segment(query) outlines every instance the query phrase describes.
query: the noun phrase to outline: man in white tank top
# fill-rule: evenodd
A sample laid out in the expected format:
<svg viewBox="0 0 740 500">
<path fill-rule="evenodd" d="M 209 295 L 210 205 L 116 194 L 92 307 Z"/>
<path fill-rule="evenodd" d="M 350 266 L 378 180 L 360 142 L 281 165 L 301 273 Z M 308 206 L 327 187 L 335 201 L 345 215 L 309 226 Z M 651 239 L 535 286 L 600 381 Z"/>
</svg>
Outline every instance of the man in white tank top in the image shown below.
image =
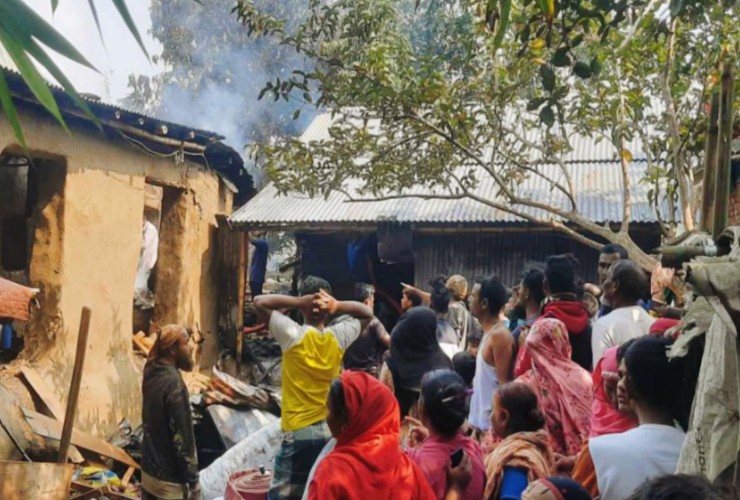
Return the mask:
<svg viewBox="0 0 740 500">
<path fill-rule="evenodd" d="M 475 285 L 472 291 L 470 301 L 471 311 L 475 317 L 479 319 L 484 334 L 479 347 L 476 360 L 476 368 L 473 384 L 473 392 L 470 405 L 469 422 L 481 431 L 488 431 L 491 426 L 490 419 L 493 395 L 500 385 L 510 380 L 514 342 L 513 336 L 498 318 L 508 299 L 505 288 L 497 278 L 489 278 Z"/>
</svg>

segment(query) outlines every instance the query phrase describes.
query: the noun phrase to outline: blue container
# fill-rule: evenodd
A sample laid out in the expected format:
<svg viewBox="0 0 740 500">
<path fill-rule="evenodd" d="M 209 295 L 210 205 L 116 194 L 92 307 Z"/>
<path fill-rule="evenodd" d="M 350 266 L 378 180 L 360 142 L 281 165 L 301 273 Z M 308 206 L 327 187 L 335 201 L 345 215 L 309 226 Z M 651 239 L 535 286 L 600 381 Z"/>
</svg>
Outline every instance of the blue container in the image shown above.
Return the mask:
<svg viewBox="0 0 740 500">
<path fill-rule="evenodd" d="M 5 350 L 9 350 L 12 348 L 13 330 L 12 324 L 2 324 L 2 336 L 0 342 L 0 349 Z"/>
</svg>

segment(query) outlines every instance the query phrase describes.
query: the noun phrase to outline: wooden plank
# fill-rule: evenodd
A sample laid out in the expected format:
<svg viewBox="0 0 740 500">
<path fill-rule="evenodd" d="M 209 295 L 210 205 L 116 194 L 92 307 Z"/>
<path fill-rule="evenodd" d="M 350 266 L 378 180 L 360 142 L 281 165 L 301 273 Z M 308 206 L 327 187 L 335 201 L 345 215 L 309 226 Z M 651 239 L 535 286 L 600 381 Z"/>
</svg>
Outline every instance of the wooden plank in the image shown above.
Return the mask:
<svg viewBox="0 0 740 500">
<path fill-rule="evenodd" d="M 29 499 L 64 500 L 68 498 L 71 481 L 74 470 L 74 466 L 70 464 L 16 462 L 0 461 L 0 497 L 4 500 L 25 500 Z"/>
<path fill-rule="evenodd" d="M 67 400 L 67 404 L 61 436 L 58 458 L 58 463 L 66 463 L 71 443 L 71 439 L 77 407 L 77 403 L 81 384 L 81 380 L 85 357 L 87 349 L 87 341 L 91 317 L 91 309 L 83 306 L 81 314 L 75 359 L 74 360 L 73 371 Z"/>
<path fill-rule="evenodd" d="M 115 460 L 131 467 L 140 469 L 140 467 L 124 450 L 109 443 L 95 436 L 73 429 L 71 443 L 80 448 L 94 452 L 98 454 Z M 48 438 L 60 440 L 62 432 L 62 424 L 55 420 L 33 411 L 23 408 L 21 408 L 27 421 L 31 427 L 34 433 Z"/>
<path fill-rule="evenodd" d="M 146 356 L 148 356 L 150 352 L 150 347 L 146 344 L 144 342 L 141 338 L 135 336 L 131 339 L 135 347 L 139 349 Z"/>
<path fill-rule="evenodd" d="M 125 473 L 122 479 L 121 484 L 125 490 L 128 486 L 130 482 L 135 470 L 133 467 L 129 467 Z"/>
<path fill-rule="evenodd" d="M 43 379 L 35 369 L 31 367 L 22 367 L 21 372 L 25 379 L 50 412 L 52 417 L 58 420 L 62 420 L 64 417 L 64 409 L 61 403 L 56 398 L 51 390 Z"/>
<path fill-rule="evenodd" d="M 48 410 L 53 418 L 61 421 L 64 417 L 64 410 L 62 404 L 56 398 L 51 390 L 44 380 L 34 368 L 30 367 L 22 367 L 21 372 L 26 381 Z M 84 458 L 76 447 L 71 447 L 69 451 L 69 460 L 74 463 L 80 463 L 84 462 Z"/>
<path fill-rule="evenodd" d="M 243 330 L 244 324 L 244 309 L 246 300 L 247 272 L 249 264 L 248 246 L 249 246 L 248 238 L 246 233 L 240 233 L 239 238 L 239 260 L 238 264 L 237 297 L 238 305 L 236 327 L 236 338 L 237 366 L 241 365 L 243 353 L 243 344 L 244 334 Z"/>
</svg>

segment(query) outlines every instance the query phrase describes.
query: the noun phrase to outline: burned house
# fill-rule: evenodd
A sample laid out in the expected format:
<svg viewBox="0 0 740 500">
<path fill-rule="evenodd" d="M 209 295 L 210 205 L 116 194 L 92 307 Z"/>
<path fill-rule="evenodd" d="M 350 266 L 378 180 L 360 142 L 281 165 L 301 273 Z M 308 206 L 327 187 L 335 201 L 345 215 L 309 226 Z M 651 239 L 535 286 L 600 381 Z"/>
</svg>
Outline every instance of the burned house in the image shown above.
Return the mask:
<svg viewBox="0 0 740 500">
<path fill-rule="evenodd" d="M 596 280 L 598 251 L 548 227 L 539 226 L 470 199 L 393 198 L 376 201 L 350 202 L 344 193 L 332 192 L 326 197 L 311 198 L 299 193 L 279 194 L 275 186 L 270 183 L 230 217 L 231 224 L 246 230 L 265 229 L 294 232 L 300 254 L 299 271 L 301 275 L 316 274 L 327 278 L 338 291 L 346 296 L 355 280 L 375 283 L 383 295 L 398 301 L 402 282 L 425 286 L 435 275 L 460 273 L 469 279 L 495 274 L 510 286 L 517 282 L 523 269 L 530 263 L 541 262 L 550 254 L 571 253 L 580 261 L 582 277 L 586 280 Z M 572 177 L 580 213 L 595 222 L 617 226 L 622 221 L 623 188 L 620 164 L 609 145 L 578 136 L 565 160 Z M 658 220 L 647 196 L 648 187 L 641 181 L 647 164 L 636 153 L 629 167 L 632 201 L 631 237 L 646 251 L 659 246 L 661 236 Z M 529 198 L 554 204 L 562 203 L 557 192 L 540 177 L 524 181 L 520 187 Z M 329 139 L 330 114 L 317 117 L 302 136 L 304 141 Z M 474 193 L 481 198 L 495 199 L 498 191 L 493 179 L 483 176 Z M 343 188 L 350 193 L 361 186 L 350 179 Z"/>
<path fill-rule="evenodd" d="M 224 143 L 218 134 L 160 120 L 91 99 L 85 99 L 95 118 L 82 111 L 61 89 L 52 89 L 68 131 L 46 112 L 16 73 L 4 69 L 28 148 L 21 147 L 5 114 L 0 117 L 0 276 L 41 290 L 28 323 L 14 325 L 22 345 L 20 359 L 33 363 L 61 402 L 66 398 L 82 306 L 92 308 L 92 318 L 76 426 L 85 431 L 109 432 L 120 419 L 140 420 L 140 367 L 133 362 L 132 351 L 134 285 L 142 247 L 142 226 L 145 219 L 156 229 L 158 238 L 157 259 L 149 280 L 153 304 L 140 328 L 179 322 L 202 337 L 201 366 L 210 366 L 218 355 L 218 321 L 228 303 L 222 277 L 239 274 L 236 269 L 226 269 L 218 259 L 220 235 L 236 198 L 245 202 L 253 187 L 239 154 Z M 9 390 L 10 380 L 1 379 L 0 388 Z M 0 439 L 0 450 L 6 445 L 4 433 Z M 12 405 L 3 395 L 5 411 Z"/>
</svg>

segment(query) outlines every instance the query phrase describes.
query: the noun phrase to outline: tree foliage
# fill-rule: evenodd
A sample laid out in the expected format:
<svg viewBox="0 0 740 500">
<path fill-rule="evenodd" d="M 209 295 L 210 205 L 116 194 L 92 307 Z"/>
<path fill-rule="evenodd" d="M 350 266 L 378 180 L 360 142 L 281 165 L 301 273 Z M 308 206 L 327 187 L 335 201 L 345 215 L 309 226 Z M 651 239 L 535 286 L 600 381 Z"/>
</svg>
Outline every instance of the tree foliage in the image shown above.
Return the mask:
<svg viewBox="0 0 740 500">
<path fill-rule="evenodd" d="M 631 203 L 627 170 L 634 154 L 629 145 L 642 142 L 648 162 L 646 178 L 667 234 L 675 230 L 678 219 L 691 229 L 696 205 L 694 185 L 700 171 L 705 102 L 716 84 L 717 63 L 723 51 L 738 44 L 738 14 L 727 1 L 705 0 L 689 2 L 673 0 L 666 10 L 659 1 L 569 0 L 458 0 L 454 2 L 370 0 L 311 1 L 307 20 L 291 28 L 281 19 L 259 10 L 250 0 L 240 0 L 236 13 L 253 36 L 271 36 L 307 57 L 307 64 L 295 68 L 289 80 L 266 85 L 261 95 L 292 102 L 308 102 L 337 112 L 329 140 L 306 144 L 287 136 L 274 144 L 255 147 L 280 191 L 299 190 L 315 196 L 344 189 L 348 178 L 360 179 L 363 185 L 359 197 L 415 196 L 412 189 L 419 186 L 435 190 L 437 197 L 468 198 L 565 233 L 593 247 L 600 244 L 583 232 L 626 245 L 637 260 L 648 269 L 654 263 L 628 237 Z M 569 136 L 574 132 L 610 143 L 623 168 L 624 218 L 616 230 L 593 223 L 581 214 L 564 156 L 570 151 Z M 517 188 L 530 176 L 542 176 L 570 202 L 554 207 L 525 195 Z M 491 178 L 499 190 L 495 199 L 480 199 L 473 190 L 484 175 Z M 537 166 L 546 163 L 557 165 L 560 173 L 552 178 Z M 539 209 L 545 216 L 532 216 L 531 208 Z"/>
<path fill-rule="evenodd" d="M 294 106 L 257 100 L 264 81 L 271 77 L 273 85 L 281 86 L 283 81 L 288 81 L 292 69 L 303 64 L 305 57 L 292 48 L 266 37 L 254 38 L 233 16 L 234 0 L 210 0 L 197 3 L 192 0 L 152 0 L 150 9 L 152 24 L 151 35 L 162 44 L 162 51 L 152 58 L 163 66 L 163 72 L 153 77 L 130 75 L 129 80 L 130 94 L 123 100 L 126 105 L 151 114 L 217 131 L 225 135 L 233 147 L 242 148 L 249 141 L 268 141 L 272 136 L 297 133 L 311 116 L 314 109 L 307 105 L 305 117 L 296 116 Z M 258 0 L 254 6 L 270 16 L 283 19 L 287 30 L 298 26 L 304 4 L 303 0 Z"/>
</svg>

